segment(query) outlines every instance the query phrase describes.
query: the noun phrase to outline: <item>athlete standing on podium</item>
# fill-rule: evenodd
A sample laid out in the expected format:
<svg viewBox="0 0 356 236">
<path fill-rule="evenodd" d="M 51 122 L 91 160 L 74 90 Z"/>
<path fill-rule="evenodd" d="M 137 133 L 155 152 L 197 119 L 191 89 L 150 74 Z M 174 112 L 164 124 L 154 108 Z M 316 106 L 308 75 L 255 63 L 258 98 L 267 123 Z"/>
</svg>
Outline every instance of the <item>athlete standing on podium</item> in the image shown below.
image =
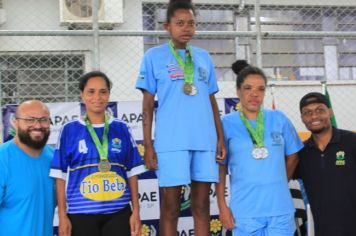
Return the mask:
<svg viewBox="0 0 356 236">
<path fill-rule="evenodd" d="M 191 1 L 180 1 L 170 1 L 168 7 L 165 28 L 169 33 L 171 38 L 168 42 L 148 50 L 145 54 L 142 62 L 139 77 L 135 87 L 143 91 L 143 126 L 145 153 L 145 161 L 147 168 L 156 170 L 160 188 L 161 200 L 160 223 L 160 235 L 176 235 L 178 218 L 180 213 L 180 197 L 182 186 L 191 183 L 191 208 L 194 221 L 195 236 L 208 236 L 210 231 L 209 193 L 211 182 L 218 182 L 218 166 L 216 161 L 225 158 L 225 150 L 222 129 L 216 100 L 214 94 L 218 92 L 218 88 L 212 59 L 207 51 L 190 45 L 189 42 L 195 34 L 196 22 L 194 8 Z M 155 121 L 155 135 L 154 145 L 151 136 L 155 99 L 156 94 L 158 102 Z"/>
</svg>

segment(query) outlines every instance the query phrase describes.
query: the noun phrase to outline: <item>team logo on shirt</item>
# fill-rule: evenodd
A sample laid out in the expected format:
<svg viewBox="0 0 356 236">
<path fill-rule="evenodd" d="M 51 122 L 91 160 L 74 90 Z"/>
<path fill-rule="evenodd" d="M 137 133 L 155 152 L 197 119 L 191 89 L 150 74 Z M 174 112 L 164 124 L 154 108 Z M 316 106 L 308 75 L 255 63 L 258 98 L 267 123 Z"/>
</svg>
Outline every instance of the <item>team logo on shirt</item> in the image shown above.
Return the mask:
<svg viewBox="0 0 356 236">
<path fill-rule="evenodd" d="M 199 67 L 198 70 L 199 78 L 198 80 L 203 82 L 205 83 L 209 82 L 207 80 L 207 72 L 205 68 L 201 67 Z"/>
<path fill-rule="evenodd" d="M 283 138 L 282 140 L 282 134 L 279 132 L 271 132 L 271 137 L 273 145 L 281 145 L 282 143 Z"/>
<path fill-rule="evenodd" d="M 336 160 L 335 165 L 340 166 L 344 166 L 345 164 L 345 152 L 343 151 L 338 151 L 336 154 Z"/>
<path fill-rule="evenodd" d="M 121 140 L 119 138 L 116 138 L 112 139 L 111 143 L 112 147 L 111 150 L 114 152 L 121 152 L 121 148 L 122 148 L 121 144 Z"/>
<path fill-rule="evenodd" d="M 126 187 L 126 183 L 125 179 L 120 176 L 115 172 L 109 171 L 111 172 L 96 172 L 84 178 L 80 184 L 80 192 L 83 197 L 96 201 L 107 201 L 116 199 L 121 197 L 125 192 Z"/>
<path fill-rule="evenodd" d="M 184 79 L 184 74 L 182 70 L 178 64 L 177 64 L 172 63 L 167 65 L 167 69 L 169 76 L 172 79 L 170 80 Z"/>
</svg>

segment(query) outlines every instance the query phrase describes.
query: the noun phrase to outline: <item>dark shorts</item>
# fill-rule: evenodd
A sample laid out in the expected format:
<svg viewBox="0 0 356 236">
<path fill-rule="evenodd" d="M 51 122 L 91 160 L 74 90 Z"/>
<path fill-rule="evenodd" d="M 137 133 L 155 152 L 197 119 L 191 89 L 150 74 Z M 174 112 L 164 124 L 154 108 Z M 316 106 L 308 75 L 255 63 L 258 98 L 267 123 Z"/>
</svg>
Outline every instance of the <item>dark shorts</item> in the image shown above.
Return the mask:
<svg viewBox="0 0 356 236">
<path fill-rule="evenodd" d="M 131 214 L 131 209 L 129 205 L 121 210 L 115 213 L 109 214 L 67 214 L 70 220 L 72 225 L 72 236 L 118 236 L 116 235 L 125 236 L 130 236 L 130 228 L 129 221 Z"/>
</svg>

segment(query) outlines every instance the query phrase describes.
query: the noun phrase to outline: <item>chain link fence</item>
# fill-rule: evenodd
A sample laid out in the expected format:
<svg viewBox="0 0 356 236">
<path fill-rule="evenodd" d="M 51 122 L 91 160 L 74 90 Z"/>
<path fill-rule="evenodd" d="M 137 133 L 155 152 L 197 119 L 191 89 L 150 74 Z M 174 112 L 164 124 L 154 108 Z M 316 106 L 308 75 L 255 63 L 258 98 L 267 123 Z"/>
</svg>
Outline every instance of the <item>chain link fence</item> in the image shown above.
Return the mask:
<svg viewBox="0 0 356 236">
<path fill-rule="evenodd" d="M 135 88 L 135 83 L 144 52 L 149 48 L 167 41 L 168 37 L 163 28 L 167 1 L 111 0 L 0 0 L 0 105 L 20 102 L 26 99 L 36 98 L 46 102 L 56 102 L 79 101 L 78 77 L 85 72 L 95 69 L 99 69 L 108 74 L 114 85 L 111 97 L 112 101 L 142 100 L 142 95 Z M 296 2 L 287 0 L 260 1 L 228 0 L 194 0 L 197 16 L 197 34 L 192 43 L 209 51 L 214 59 L 220 90 L 216 97 L 235 97 L 235 76 L 229 67 L 237 59 L 245 59 L 252 64 L 262 67 L 269 78 L 269 85 L 265 100 L 265 106 L 270 108 L 272 101 L 272 90 L 277 108 L 283 110 L 300 131 L 305 129 L 300 120 L 298 106 L 299 99 L 308 91 L 322 91 L 321 81 L 326 81 L 338 123 L 341 128 L 356 130 L 355 116 L 356 86 L 356 3 L 352 0 L 339 0 L 337 3 L 325 0 Z"/>
</svg>

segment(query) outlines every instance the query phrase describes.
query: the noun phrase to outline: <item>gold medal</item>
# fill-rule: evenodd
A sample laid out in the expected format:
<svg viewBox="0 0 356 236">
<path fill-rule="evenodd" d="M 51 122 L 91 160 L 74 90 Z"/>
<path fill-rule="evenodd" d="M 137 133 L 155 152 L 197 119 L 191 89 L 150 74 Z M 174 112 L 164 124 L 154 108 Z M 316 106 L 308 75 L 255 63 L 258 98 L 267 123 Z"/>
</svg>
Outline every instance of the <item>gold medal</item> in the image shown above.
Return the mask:
<svg viewBox="0 0 356 236">
<path fill-rule="evenodd" d="M 110 171 L 111 167 L 111 165 L 109 161 L 107 160 L 101 160 L 98 165 L 98 168 L 100 172 L 106 172 Z"/>
</svg>

